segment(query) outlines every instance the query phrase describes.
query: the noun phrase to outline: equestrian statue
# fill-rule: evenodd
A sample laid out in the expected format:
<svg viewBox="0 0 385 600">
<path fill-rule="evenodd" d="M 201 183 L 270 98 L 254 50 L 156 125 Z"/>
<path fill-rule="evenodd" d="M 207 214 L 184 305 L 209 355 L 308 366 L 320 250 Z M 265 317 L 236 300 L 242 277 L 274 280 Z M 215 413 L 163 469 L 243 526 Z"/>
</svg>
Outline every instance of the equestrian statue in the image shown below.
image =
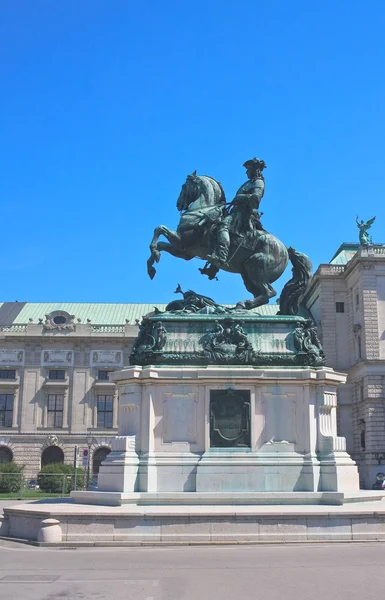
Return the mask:
<svg viewBox="0 0 385 600">
<path fill-rule="evenodd" d="M 253 298 L 237 302 L 235 309 L 252 309 L 267 303 L 277 294 L 271 284 L 279 278 L 284 271 L 290 258 L 293 266 L 293 276 L 283 289 L 280 300 L 280 314 L 297 314 L 301 303 L 308 288 L 312 273 L 312 266 L 309 258 L 292 248 L 288 248 L 278 239 L 262 227 L 259 206 L 264 194 L 265 182 L 263 171 L 266 167 L 265 161 L 255 158 L 245 162 L 247 180 L 239 189 L 231 202 L 227 204 L 224 191 L 220 183 L 210 176 L 198 176 L 195 172 L 188 176 L 182 188 L 176 204 L 181 216 L 176 232 L 163 225 L 156 227 L 150 246 L 151 255 L 147 262 L 147 271 L 152 280 L 156 273 L 154 263 L 159 262 L 162 250 L 176 257 L 189 260 L 195 257 L 205 260 L 206 264 L 199 270 L 211 279 L 215 279 L 219 270 L 240 274 L 248 291 L 252 294 Z M 158 241 L 162 234 L 168 241 Z"/>
</svg>

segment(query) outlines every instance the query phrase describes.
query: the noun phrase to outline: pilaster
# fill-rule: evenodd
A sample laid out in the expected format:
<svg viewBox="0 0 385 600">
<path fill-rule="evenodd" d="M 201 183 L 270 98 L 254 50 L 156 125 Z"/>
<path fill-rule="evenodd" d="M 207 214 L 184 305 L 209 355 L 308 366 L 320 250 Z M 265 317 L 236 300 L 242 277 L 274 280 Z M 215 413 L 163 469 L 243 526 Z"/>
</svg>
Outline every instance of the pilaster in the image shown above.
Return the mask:
<svg viewBox="0 0 385 600">
<path fill-rule="evenodd" d="M 369 360 L 380 359 L 379 331 L 378 324 L 377 285 L 377 278 L 374 265 L 370 263 L 361 265 L 360 292 L 362 299 L 362 309 L 363 325 L 362 330 L 364 342 L 364 357 Z"/>
</svg>

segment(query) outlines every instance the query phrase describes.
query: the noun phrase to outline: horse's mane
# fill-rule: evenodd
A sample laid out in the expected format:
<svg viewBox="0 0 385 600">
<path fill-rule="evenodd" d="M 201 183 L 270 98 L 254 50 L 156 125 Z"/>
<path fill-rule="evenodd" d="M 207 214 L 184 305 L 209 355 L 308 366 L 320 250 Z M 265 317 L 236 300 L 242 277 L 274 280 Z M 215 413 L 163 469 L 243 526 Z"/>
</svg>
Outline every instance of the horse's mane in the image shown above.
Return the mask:
<svg viewBox="0 0 385 600">
<path fill-rule="evenodd" d="M 217 190 L 215 188 L 217 187 L 222 198 L 221 203 L 226 204 L 226 199 L 224 190 L 220 182 L 213 178 L 213 177 L 205 175 L 198 175 L 197 178 L 203 180 L 208 180 L 209 182 L 212 186 L 214 190 L 214 193 L 217 194 Z"/>
</svg>

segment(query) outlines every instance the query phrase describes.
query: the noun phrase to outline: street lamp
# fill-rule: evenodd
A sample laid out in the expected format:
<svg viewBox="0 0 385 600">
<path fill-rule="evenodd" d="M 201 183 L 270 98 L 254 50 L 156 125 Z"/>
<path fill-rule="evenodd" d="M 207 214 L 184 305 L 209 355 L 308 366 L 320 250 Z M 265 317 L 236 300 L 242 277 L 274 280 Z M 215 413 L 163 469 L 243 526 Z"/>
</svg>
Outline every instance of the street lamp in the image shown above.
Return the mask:
<svg viewBox="0 0 385 600">
<path fill-rule="evenodd" d="M 91 447 L 94 442 L 94 440 L 93 436 L 87 436 L 86 441 L 88 448 L 88 456 L 87 475 L 87 484 L 86 488 L 88 489 L 90 480 L 90 467 L 91 451 Z"/>
</svg>

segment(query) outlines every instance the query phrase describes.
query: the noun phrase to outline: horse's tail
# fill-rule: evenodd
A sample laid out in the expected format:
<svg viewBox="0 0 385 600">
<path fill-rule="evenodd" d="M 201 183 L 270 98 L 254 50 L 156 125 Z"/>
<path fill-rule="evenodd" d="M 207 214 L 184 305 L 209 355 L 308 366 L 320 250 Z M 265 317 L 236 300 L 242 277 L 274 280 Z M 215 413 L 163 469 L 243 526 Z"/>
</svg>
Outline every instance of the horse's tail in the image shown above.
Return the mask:
<svg viewBox="0 0 385 600">
<path fill-rule="evenodd" d="M 290 260 L 293 266 L 292 270 L 293 276 L 286 284 L 283 289 L 279 300 L 280 310 L 278 314 L 287 315 L 294 315 L 298 314 L 299 308 L 309 287 L 312 276 L 312 264 L 309 258 L 304 254 L 297 252 L 294 248 L 290 247 L 288 250 Z"/>
</svg>

